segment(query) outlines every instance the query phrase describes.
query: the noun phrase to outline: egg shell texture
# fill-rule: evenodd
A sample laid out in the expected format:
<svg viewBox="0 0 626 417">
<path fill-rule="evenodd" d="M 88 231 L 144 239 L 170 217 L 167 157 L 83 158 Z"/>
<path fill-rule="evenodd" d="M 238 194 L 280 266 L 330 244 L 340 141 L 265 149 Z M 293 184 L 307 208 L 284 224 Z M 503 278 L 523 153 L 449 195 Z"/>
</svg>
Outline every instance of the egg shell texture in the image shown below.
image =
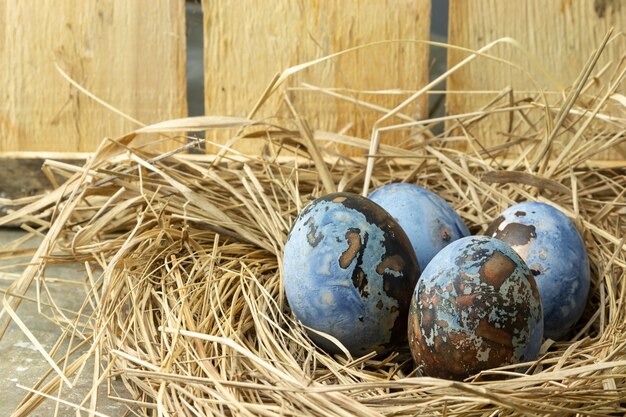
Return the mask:
<svg viewBox="0 0 626 417">
<path fill-rule="evenodd" d="M 541 295 L 544 313 L 545 336 L 557 340 L 563 338 L 574 324 L 579 320 L 584 310 L 590 287 L 590 266 L 583 240 L 573 223 L 559 210 L 547 204 L 538 202 L 523 202 L 508 208 L 490 224 L 485 234 L 499 239 L 510 245 L 523 258 L 535 277 Z"/>
<path fill-rule="evenodd" d="M 448 379 L 462 380 L 481 371 L 501 366 L 535 359 L 540 349 L 543 332 L 542 314 L 540 296 L 531 273 L 521 258 L 507 245 L 493 238 L 472 235 L 453 242 L 437 254 L 423 272 L 412 300 L 409 318 L 409 342 L 415 362 L 426 375 Z"/>
<path fill-rule="evenodd" d="M 351 193 L 334 193 L 316 200 L 302 211 L 294 223 L 285 246 L 283 265 L 285 291 L 290 306 L 295 316 L 306 326 L 335 337 L 354 355 L 366 354 L 374 350 L 381 352 L 406 339 L 408 313 L 411 296 L 419 276 L 419 267 L 406 234 L 387 212 L 366 198 Z M 309 331 L 310 338 L 328 352 L 340 352 L 337 346 L 326 338 Z"/>
<path fill-rule="evenodd" d="M 460 217 L 446 201 L 434 193 L 417 185 L 405 183 L 391 183 L 374 190 L 368 197 L 389 212 L 405 231 L 411 242 L 417 257 L 419 266 L 423 270 L 434 256 L 438 252 L 451 242 L 471 234 Z"/>
</svg>

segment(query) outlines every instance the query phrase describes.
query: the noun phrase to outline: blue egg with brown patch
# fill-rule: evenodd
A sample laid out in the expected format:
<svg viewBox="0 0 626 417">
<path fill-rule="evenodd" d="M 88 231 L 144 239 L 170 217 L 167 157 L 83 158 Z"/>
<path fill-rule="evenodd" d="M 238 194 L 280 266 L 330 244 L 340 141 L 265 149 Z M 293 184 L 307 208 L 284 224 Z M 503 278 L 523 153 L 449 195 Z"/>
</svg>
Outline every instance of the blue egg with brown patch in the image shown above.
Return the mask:
<svg viewBox="0 0 626 417">
<path fill-rule="evenodd" d="M 419 277 L 419 268 L 408 237 L 394 219 L 382 208 L 368 199 L 352 193 L 334 193 L 315 200 L 302 210 L 292 227 L 285 245 L 283 263 L 284 287 L 289 305 L 296 318 L 313 331 L 308 334 L 316 344 L 328 352 L 337 353 L 341 351 L 330 339 L 316 333 L 321 332 L 336 338 L 351 354 L 358 356 L 375 351 L 380 353 L 406 340 L 407 334 L 407 321 L 411 295 Z"/>
<path fill-rule="evenodd" d="M 417 185 L 405 183 L 391 183 L 378 188 L 370 194 L 369 198 L 389 212 L 405 231 L 410 240 L 417 257 L 419 266 L 423 270 L 434 256 L 448 244 L 462 237 L 469 236 L 470 232 L 460 217 L 448 203 L 436 194 Z"/>
<path fill-rule="evenodd" d="M 508 208 L 490 224 L 485 234 L 499 239 L 510 245 L 525 261 L 535 278 L 542 298 L 544 312 L 545 336 L 557 340 L 563 338 L 581 317 L 585 308 L 590 286 L 590 266 L 584 242 L 574 224 L 560 211 L 554 207 L 540 202 L 522 202 Z"/>
<path fill-rule="evenodd" d="M 461 380 L 485 370 L 506 365 L 535 360 L 540 349 L 543 332 L 541 300 L 533 276 L 524 262 L 516 252 L 502 241 L 487 236 L 472 236 L 462 238 L 445 247 L 435 256 L 423 272 L 413 295 L 409 317 L 409 344 L 414 360 L 423 374 L 446 379 Z"/>
</svg>

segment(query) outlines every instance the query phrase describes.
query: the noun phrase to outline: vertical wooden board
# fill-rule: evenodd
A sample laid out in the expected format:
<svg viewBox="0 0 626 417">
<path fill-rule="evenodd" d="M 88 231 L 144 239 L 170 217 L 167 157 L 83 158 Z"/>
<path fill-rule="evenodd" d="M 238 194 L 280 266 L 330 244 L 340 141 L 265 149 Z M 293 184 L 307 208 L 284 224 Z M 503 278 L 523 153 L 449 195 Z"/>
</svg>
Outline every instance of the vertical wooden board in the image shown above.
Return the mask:
<svg viewBox="0 0 626 417">
<path fill-rule="evenodd" d="M 572 85 L 593 52 L 597 49 L 610 27 L 615 27 L 615 33 L 626 29 L 626 9 L 620 2 L 611 0 L 565 0 L 553 1 L 531 0 L 450 0 L 449 44 L 477 49 L 501 37 L 510 37 L 515 39 L 537 58 L 553 79 L 542 75 L 524 54 L 510 45 L 499 45 L 488 52 L 520 65 L 534 75 L 535 83 L 522 71 L 507 65 L 479 58 L 451 76 L 448 82 L 448 91 L 497 91 L 509 86 L 520 92 L 515 98 L 526 97 L 530 94 L 521 91 L 535 91 L 539 88 L 552 91 L 560 91 Z M 447 108 L 449 114 L 457 114 L 478 110 L 496 96 L 496 92 L 492 94 L 447 94 Z M 489 122 L 480 124 L 480 128 L 473 133 L 487 146 L 502 143 L 507 139 L 502 134 L 508 121 L 505 117 L 490 117 Z M 602 86 L 606 84 L 626 50 L 626 39 L 622 34 L 608 45 L 596 67 L 596 73 L 611 61 L 613 68 L 602 76 Z M 448 55 L 450 67 L 464 59 L 468 53 L 451 50 Z M 602 153 L 598 158 L 619 159 L 626 155 L 626 147 L 622 147 L 623 156 L 618 152 Z M 621 86 L 622 93 L 626 88 Z"/>
<path fill-rule="evenodd" d="M 63 1 L 5 0 L 0 3 L 0 116 L 0 151 L 93 151 L 104 137 L 116 137 L 138 127 L 79 92 L 61 77 L 54 65 L 59 66 L 85 88 L 123 112 L 146 124 L 186 115 L 185 61 L 185 5 L 183 1 L 155 0 L 129 1 L 113 0 L 95 1 L 67 0 Z"/>
<path fill-rule="evenodd" d="M 219 1 L 203 0 L 205 26 L 205 106 L 207 114 L 246 116 L 275 75 L 291 66 L 313 60 L 355 46 L 377 41 L 404 39 L 417 40 L 428 40 L 430 27 L 430 0 L 313 0 L 304 2 L 288 0 L 268 2 L 257 0 Z M 428 45 L 415 42 L 399 42 L 369 47 L 317 65 L 293 76 L 286 82 L 289 87 L 300 87 L 304 81 L 317 86 L 342 89 L 338 92 L 388 108 L 392 108 L 403 101 L 409 94 L 373 94 L 362 90 L 402 89 L 414 91 L 428 83 Z M 312 128 L 337 131 L 349 125 L 347 134 L 368 138 L 374 122 L 383 114 L 315 92 L 293 89 L 288 92 L 298 112 L 308 120 Z M 263 118 L 286 113 L 278 111 L 281 95 L 276 95 L 255 118 Z M 406 110 L 407 115 L 420 118 L 427 115 L 427 100 L 425 95 Z M 250 152 L 258 151 L 258 147 L 248 141 L 241 147 Z M 221 143 L 226 139 L 224 135 L 211 137 Z"/>
</svg>

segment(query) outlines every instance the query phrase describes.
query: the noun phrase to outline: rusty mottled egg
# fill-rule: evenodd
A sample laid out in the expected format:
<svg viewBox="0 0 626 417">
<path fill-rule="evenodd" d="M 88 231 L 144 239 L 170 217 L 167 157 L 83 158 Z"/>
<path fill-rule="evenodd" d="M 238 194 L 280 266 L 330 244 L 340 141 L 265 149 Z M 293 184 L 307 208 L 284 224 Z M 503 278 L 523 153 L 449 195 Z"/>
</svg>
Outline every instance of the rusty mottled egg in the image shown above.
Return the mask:
<svg viewBox="0 0 626 417">
<path fill-rule="evenodd" d="M 590 266 L 584 242 L 574 224 L 559 210 L 547 204 L 539 202 L 522 202 L 508 208 L 490 224 L 485 234 L 501 240 L 510 245 L 524 260 L 534 275 L 542 301 L 544 314 L 544 335 L 555 340 L 563 338 L 582 315 L 585 307 L 590 287 Z"/>
<path fill-rule="evenodd" d="M 419 268 L 408 237 L 394 219 L 382 208 L 366 198 L 351 193 L 334 193 L 315 200 L 302 210 L 291 229 L 284 250 L 283 269 L 286 297 L 294 315 L 308 328 L 310 337 L 318 346 L 331 353 L 341 352 L 332 338 L 337 339 L 352 355 L 363 355 L 373 351 L 382 352 L 406 340 L 408 314 L 411 296 L 419 277 Z M 318 332 L 333 336 L 328 338 Z"/>
<path fill-rule="evenodd" d="M 373 191 L 368 197 L 389 212 L 406 232 L 412 244 L 417 257 L 419 266 L 423 270 L 437 253 L 448 244 L 462 237 L 469 236 L 470 232 L 460 217 L 448 203 L 436 194 L 426 189 L 416 185 L 407 183 L 391 183 L 382 186 Z"/>
<path fill-rule="evenodd" d="M 423 272 L 412 299 L 409 317 L 409 343 L 414 360 L 423 373 L 430 376 L 448 379 L 462 380 L 481 371 L 505 365 L 535 360 L 542 342 L 543 329 L 541 300 L 533 277 L 523 260 L 505 243 L 494 238 L 482 236 L 470 236 L 458 240 L 445 247 L 435 256 Z"/>
</svg>

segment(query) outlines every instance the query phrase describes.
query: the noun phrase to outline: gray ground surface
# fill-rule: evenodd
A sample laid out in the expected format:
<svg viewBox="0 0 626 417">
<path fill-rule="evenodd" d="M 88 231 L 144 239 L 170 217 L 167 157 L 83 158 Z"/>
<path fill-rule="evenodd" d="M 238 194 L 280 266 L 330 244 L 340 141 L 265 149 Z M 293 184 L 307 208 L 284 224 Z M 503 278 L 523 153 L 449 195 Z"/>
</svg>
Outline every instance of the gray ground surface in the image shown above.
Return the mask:
<svg viewBox="0 0 626 417">
<path fill-rule="evenodd" d="M 21 386 L 30 388 L 51 368 L 36 347 L 16 324 L 12 323 L 0 344 L 0 416 L 10 416 L 27 393 Z M 43 347 L 48 351 L 53 347 L 61 333 L 59 328 L 38 312 L 36 303 L 29 301 L 23 301 L 17 310 L 17 314 Z M 63 284 L 50 284 L 51 294 L 60 307 L 77 310 L 84 299 L 84 291 L 78 286 Z M 77 380 L 73 389 L 62 397 L 77 404 L 82 402 L 91 385 L 93 362 L 86 367 L 81 377 Z M 125 407 L 119 403 L 108 399 L 106 386 L 104 383 L 99 392 L 99 411 L 111 417 L 124 414 Z M 84 274 L 67 267 L 55 267 L 46 272 L 52 276 L 80 282 L 84 279 Z M 20 268 L 7 270 L 6 265 L 29 259 L 13 260 L 0 262 L 0 289 L 7 289 L 13 277 L 7 273 L 19 272 Z M 0 246 L 4 247 L 8 243 L 24 235 L 24 232 L 0 228 Z M 42 404 L 31 416 L 49 417 L 54 415 L 56 403 L 46 399 Z M 74 408 L 67 406 L 59 406 L 58 416 L 76 415 Z M 36 288 L 33 284 L 26 296 L 36 298 Z M 123 387 L 119 381 L 112 381 L 115 387 L 123 391 Z M 38 242 L 33 242 L 29 245 L 34 246 Z M 62 348 L 60 352 L 67 351 Z"/>
</svg>

